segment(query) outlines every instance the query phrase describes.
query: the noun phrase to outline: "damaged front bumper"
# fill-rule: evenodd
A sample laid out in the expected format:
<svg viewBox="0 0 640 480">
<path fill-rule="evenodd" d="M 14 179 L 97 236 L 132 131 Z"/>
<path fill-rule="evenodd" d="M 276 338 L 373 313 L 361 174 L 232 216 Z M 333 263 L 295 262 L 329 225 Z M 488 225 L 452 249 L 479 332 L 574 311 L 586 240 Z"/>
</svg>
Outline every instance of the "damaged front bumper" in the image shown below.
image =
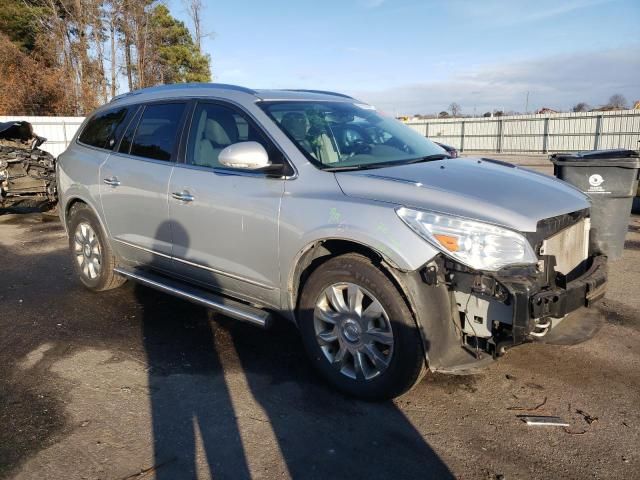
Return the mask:
<svg viewBox="0 0 640 480">
<path fill-rule="evenodd" d="M 578 277 L 566 282 L 541 288 L 539 275 L 531 271 L 529 275 L 511 275 L 503 273 L 496 275 L 495 279 L 508 291 L 513 313 L 511 328 L 504 328 L 497 343 L 499 347 L 495 353 L 500 356 L 504 348 L 543 337 L 567 315 L 583 307 L 590 307 L 604 296 L 607 283 L 607 257 L 598 254 L 587 259 L 586 271 Z"/>
<path fill-rule="evenodd" d="M 602 324 L 602 315 L 593 304 L 604 296 L 607 282 L 607 260 L 605 256 L 595 255 L 586 259 L 581 272 L 567 281 L 563 275 L 554 275 L 553 269 L 544 273 L 535 266 L 505 269 L 495 273 L 475 271 L 440 256 L 419 271 L 419 275 L 406 274 L 401 279 L 413 307 L 424 345 L 425 359 L 430 370 L 443 373 L 468 374 L 478 372 L 514 346 L 532 341 L 561 344 L 575 344 L 592 337 Z M 449 317 L 450 321 L 443 322 L 442 317 Z"/>
<path fill-rule="evenodd" d="M 607 258 L 601 254 L 586 258 L 580 267 L 571 277 L 556 273 L 552 270 L 545 272 L 535 266 L 507 268 L 497 272 L 482 272 L 471 270 L 459 264 L 446 260 L 434 269 L 446 272 L 445 276 L 437 283 L 444 284 L 452 296 L 454 315 L 453 321 L 456 325 L 458 341 L 457 347 L 450 337 L 448 348 L 454 351 L 464 350 L 469 356 L 455 355 L 452 362 L 444 362 L 436 368 L 441 371 L 454 372 L 463 364 L 465 370 L 487 365 L 485 360 L 494 359 L 504 354 L 507 349 L 526 342 L 539 341 L 553 343 L 554 331 L 562 324 L 562 343 L 578 343 L 592 337 L 598 329 L 602 315 L 592 306 L 605 295 L 607 281 Z M 436 279 L 423 276 L 423 282 L 433 285 Z"/>
</svg>

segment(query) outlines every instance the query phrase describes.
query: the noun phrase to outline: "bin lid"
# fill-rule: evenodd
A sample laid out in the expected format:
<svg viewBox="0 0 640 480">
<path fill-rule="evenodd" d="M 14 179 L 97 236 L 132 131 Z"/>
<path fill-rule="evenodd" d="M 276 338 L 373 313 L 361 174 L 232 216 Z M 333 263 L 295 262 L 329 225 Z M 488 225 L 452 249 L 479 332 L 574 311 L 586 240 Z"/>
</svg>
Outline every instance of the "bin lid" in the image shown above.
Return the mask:
<svg viewBox="0 0 640 480">
<path fill-rule="evenodd" d="M 550 159 L 554 164 L 559 165 L 590 166 L 614 166 L 632 168 L 640 168 L 640 152 L 635 150 L 625 149 L 608 149 L 606 150 L 597 150 L 568 153 L 560 153 L 551 155 Z"/>
</svg>

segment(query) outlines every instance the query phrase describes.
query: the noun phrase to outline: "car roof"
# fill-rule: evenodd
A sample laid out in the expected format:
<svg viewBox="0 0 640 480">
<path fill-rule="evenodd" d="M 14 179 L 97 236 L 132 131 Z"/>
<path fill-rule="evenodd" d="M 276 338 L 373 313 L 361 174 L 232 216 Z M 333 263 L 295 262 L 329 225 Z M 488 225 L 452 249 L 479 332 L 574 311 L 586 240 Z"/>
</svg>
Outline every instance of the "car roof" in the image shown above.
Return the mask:
<svg viewBox="0 0 640 480">
<path fill-rule="evenodd" d="M 345 94 L 334 92 L 318 90 L 290 89 L 252 89 L 241 86 L 217 83 L 187 83 L 179 84 L 163 85 L 141 89 L 119 95 L 113 98 L 106 106 L 114 106 L 155 100 L 198 97 L 218 97 L 242 102 L 269 101 L 279 100 L 284 101 L 302 100 L 315 101 L 330 101 L 353 102 L 358 100 Z"/>
</svg>

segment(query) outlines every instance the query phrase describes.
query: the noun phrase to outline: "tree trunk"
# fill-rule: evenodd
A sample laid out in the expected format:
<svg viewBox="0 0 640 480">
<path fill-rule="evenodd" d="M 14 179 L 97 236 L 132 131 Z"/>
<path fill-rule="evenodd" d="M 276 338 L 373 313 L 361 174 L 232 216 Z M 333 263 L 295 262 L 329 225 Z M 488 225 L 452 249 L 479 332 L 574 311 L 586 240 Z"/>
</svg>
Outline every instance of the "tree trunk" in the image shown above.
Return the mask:
<svg viewBox="0 0 640 480">
<path fill-rule="evenodd" d="M 186 0 L 187 6 L 187 10 L 192 22 L 194 30 L 193 32 L 195 44 L 199 52 L 201 52 L 201 40 L 205 36 L 202 31 L 202 23 L 201 18 L 202 14 L 203 6 L 202 0 Z"/>
<path fill-rule="evenodd" d="M 111 9 L 110 22 L 110 66 L 111 64 L 110 73 L 111 77 L 110 92 L 111 98 L 115 97 L 117 88 L 116 82 L 117 80 L 117 74 L 116 67 L 117 69 L 116 52 L 116 14 L 115 7 L 112 3 Z"/>
<path fill-rule="evenodd" d="M 104 19 L 102 7 L 102 0 L 98 0 L 92 7 L 91 16 L 91 27 L 93 46 L 92 48 L 95 52 L 96 57 L 94 62 L 96 68 L 92 69 L 92 83 L 95 83 L 99 90 L 101 103 L 106 103 L 108 100 L 108 93 L 107 80 L 105 68 L 104 41 Z"/>
</svg>

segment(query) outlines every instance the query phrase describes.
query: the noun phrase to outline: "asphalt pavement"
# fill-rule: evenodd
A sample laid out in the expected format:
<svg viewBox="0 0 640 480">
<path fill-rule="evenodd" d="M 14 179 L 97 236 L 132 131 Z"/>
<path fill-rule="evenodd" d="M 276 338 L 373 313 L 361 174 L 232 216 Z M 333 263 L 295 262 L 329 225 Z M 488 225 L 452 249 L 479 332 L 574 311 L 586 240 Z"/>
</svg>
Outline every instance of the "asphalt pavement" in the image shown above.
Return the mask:
<svg viewBox="0 0 640 480">
<path fill-rule="evenodd" d="M 73 276 L 64 231 L 56 218 L 36 213 L 18 215 L 0 212 L 0 479 L 43 479 L 322 478 L 462 478 L 466 479 L 531 478 L 640 478 L 640 241 L 640 216 L 631 216 L 624 259 L 611 265 L 609 290 L 602 307 L 608 321 L 594 338 L 575 347 L 528 344 L 514 349 L 479 375 L 471 376 L 428 375 L 412 392 L 390 403 L 365 403 L 344 397 L 325 385 L 308 365 L 295 327 L 281 320 L 268 332 L 215 315 L 204 309 L 130 283 L 117 290 L 98 294 L 85 290 Z M 569 428 L 526 426 L 517 416 L 526 413 L 559 416 L 571 424 Z"/>
</svg>

